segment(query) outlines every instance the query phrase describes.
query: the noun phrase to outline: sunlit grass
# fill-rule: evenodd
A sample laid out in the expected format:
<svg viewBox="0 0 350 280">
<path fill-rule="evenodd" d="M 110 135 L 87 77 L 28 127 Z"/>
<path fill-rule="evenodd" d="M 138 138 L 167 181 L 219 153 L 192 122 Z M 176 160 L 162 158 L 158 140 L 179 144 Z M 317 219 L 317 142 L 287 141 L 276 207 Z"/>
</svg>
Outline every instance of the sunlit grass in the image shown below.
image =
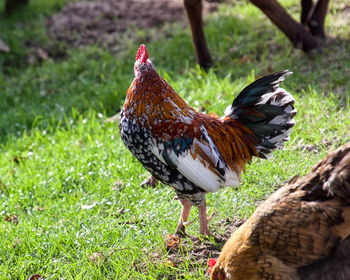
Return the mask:
<svg viewBox="0 0 350 280">
<path fill-rule="evenodd" d="M 67 59 L 59 61 L 51 60 L 36 64 L 26 63 L 27 51 L 11 43 L 31 36 L 40 44 L 52 44 L 42 24 L 46 15 L 60 8 L 65 1 L 51 0 L 42 8 L 37 0 L 33 0 L 29 9 L 15 19 L 0 19 L 5 31 L 4 37 L 14 51 L 9 58 L 1 54 L 0 62 L 4 70 L 0 75 L 0 220 L 0 279 L 29 279 L 31 275 L 39 274 L 50 279 L 207 279 L 206 265 L 197 266 L 184 251 L 184 262 L 177 267 L 168 262 L 164 239 L 166 235 L 175 231 L 180 208 L 171 188 L 160 184 L 154 189 L 143 188 L 139 185 L 149 175 L 126 149 L 121 141 L 117 123 L 107 123 L 104 119 L 120 111 L 126 91 L 133 78 L 133 64 L 137 48 L 141 42 L 140 38 L 122 43 L 122 50 L 117 56 L 95 46 L 68 51 Z M 333 43 L 312 59 L 292 48 L 290 43 L 255 7 L 239 1 L 238 8 L 225 4 L 217 12 L 206 17 L 208 40 L 216 65 L 207 75 L 196 66 L 189 32 L 178 25 L 168 26 L 161 30 L 173 36 L 147 42 L 149 53 L 156 68 L 174 88 L 183 97 L 195 108 L 222 115 L 224 110 L 244 87 L 256 78 L 269 72 L 288 69 L 295 72 L 283 82 L 283 87 L 295 96 L 297 112 L 296 125 L 291 138 L 283 151 L 276 151 L 269 161 L 254 159 L 242 176 L 242 185 L 237 189 L 227 188 L 217 193 L 208 195 L 208 213 L 217 209 L 218 213 L 210 224 L 210 231 L 223 233 L 222 221 L 248 218 L 260 201 L 264 199 L 286 180 L 296 174 L 303 175 L 330 150 L 350 139 L 349 75 L 350 63 L 349 35 L 342 26 L 331 25 L 339 12 L 333 5 L 327 21 L 327 31 L 331 37 L 337 37 Z M 29 22 L 35 27 L 30 35 L 19 28 L 22 21 Z M 283 2 L 296 13 L 300 2 L 288 0 Z M 197 221 L 186 230 L 192 235 L 198 234 L 199 226 Z M 190 219 L 197 219 L 197 210 L 193 208 Z M 42 15 L 33 18 L 33 13 Z M 23 58 L 23 65 L 18 66 Z"/>
</svg>

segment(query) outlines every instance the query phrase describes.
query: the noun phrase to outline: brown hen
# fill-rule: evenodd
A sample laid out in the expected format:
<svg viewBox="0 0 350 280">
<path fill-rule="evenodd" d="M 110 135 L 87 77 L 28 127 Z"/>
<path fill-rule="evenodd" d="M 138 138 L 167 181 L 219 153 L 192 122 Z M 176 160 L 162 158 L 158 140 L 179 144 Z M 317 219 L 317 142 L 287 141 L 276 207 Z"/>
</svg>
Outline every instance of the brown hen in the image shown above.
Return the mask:
<svg viewBox="0 0 350 280">
<path fill-rule="evenodd" d="M 217 262 L 212 271 L 211 280 L 257 280 L 268 279 L 291 280 L 350 280 L 350 142 L 328 155 L 329 156 L 312 168 L 309 174 L 302 178 L 294 178 L 276 192 L 256 210 L 252 216 L 232 235 L 223 248 Z"/>
</svg>

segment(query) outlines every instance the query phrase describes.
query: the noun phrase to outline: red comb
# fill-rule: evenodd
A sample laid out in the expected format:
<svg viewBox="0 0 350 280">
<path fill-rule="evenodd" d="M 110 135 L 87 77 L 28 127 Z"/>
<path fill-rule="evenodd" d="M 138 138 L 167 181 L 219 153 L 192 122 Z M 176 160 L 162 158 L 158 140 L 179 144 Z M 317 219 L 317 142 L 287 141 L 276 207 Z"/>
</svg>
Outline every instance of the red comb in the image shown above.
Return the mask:
<svg viewBox="0 0 350 280">
<path fill-rule="evenodd" d="M 139 48 L 136 56 L 136 60 L 140 60 L 141 63 L 145 63 L 149 57 L 146 47 L 144 44 L 141 44 Z"/>
<path fill-rule="evenodd" d="M 216 260 L 212 258 L 208 260 L 209 272 L 211 273 L 212 270 L 216 263 Z"/>
</svg>

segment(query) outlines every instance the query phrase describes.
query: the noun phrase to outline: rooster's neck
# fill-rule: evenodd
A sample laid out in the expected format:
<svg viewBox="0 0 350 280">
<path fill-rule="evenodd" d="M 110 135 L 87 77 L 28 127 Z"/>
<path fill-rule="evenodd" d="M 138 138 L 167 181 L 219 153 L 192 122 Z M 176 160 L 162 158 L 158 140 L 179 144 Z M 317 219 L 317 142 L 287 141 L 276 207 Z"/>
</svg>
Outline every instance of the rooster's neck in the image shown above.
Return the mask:
<svg viewBox="0 0 350 280">
<path fill-rule="evenodd" d="M 126 100 L 123 108 L 125 113 L 129 113 L 131 118 L 142 119 L 146 118 L 148 122 L 153 121 L 172 118 L 173 119 L 181 115 L 192 116 L 195 112 L 173 89 L 170 85 L 155 72 L 152 71 L 136 76 L 127 92 Z"/>
</svg>

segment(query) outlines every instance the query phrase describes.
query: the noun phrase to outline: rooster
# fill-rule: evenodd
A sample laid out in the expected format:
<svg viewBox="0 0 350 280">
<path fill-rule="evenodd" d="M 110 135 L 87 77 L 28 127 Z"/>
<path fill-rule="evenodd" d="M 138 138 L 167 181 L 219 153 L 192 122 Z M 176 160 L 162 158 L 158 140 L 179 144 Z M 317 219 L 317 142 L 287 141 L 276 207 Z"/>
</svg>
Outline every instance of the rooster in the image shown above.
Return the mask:
<svg viewBox="0 0 350 280">
<path fill-rule="evenodd" d="M 291 280 L 350 280 L 350 142 L 332 153 L 314 167 L 309 174 L 302 178 L 295 177 L 277 191 L 255 211 L 253 215 L 237 230 L 233 234 L 224 246 L 218 259 L 211 273 L 211 280 L 261 280 L 268 279 Z M 209 265 L 213 266 L 214 260 L 210 259 Z"/>
<path fill-rule="evenodd" d="M 283 146 L 284 141 L 288 141 L 294 122 L 293 118 L 296 113 L 293 97 L 278 85 L 292 72 L 283 71 L 261 78 L 245 88 L 225 111 L 225 116 L 218 118 L 197 112 L 184 101 L 172 88 L 166 81 L 159 76 L 150 60 L 145 46 L 141 45 L 137 53 L 134 68 L 135 77 L 127 92 L 126 99 L 120 114 L 119 125 L 122 140 L 126 146 L 132 153 L 152 175 L 155 179 L 173 187 L 182 205 L 182 210 L 176 233 L 184 232 L 184 225 L 187 221 L 192 204 L 199 207 L 200 234 L 208 235 L 205 194 L 209 192 L 215 192 L 225 186 L 238 186 L 240 182 L 240 175 L 245 165 L 254 156 L 266 159 L 272 151 Z"/>
</svg>

